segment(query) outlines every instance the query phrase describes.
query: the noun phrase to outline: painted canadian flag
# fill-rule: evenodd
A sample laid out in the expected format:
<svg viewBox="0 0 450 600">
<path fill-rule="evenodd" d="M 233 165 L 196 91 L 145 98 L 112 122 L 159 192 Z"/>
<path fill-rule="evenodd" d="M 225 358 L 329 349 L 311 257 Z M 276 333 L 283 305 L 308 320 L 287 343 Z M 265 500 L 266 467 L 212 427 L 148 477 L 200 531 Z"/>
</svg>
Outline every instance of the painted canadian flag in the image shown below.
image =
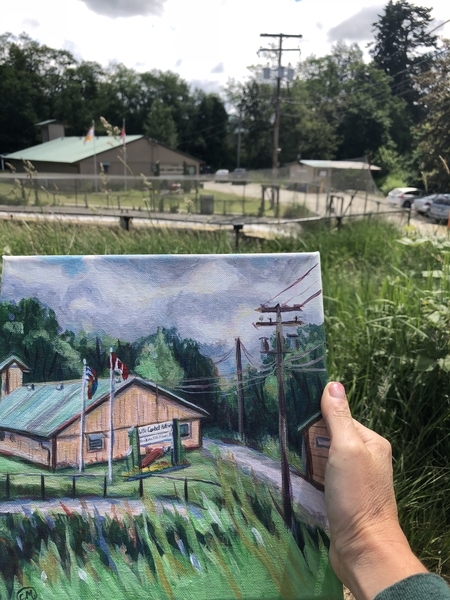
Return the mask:
<svg viewBox="0 0 450 600">
<path fill-rule="evenodd" d="M 108 361 L 108 368 L 118 374 L 120 374 L 123 380 L 127 379 L 129 375 L 129 370 L 126 364 L 119 359 L 114 352 L 111 352 Z"/>
</svg>

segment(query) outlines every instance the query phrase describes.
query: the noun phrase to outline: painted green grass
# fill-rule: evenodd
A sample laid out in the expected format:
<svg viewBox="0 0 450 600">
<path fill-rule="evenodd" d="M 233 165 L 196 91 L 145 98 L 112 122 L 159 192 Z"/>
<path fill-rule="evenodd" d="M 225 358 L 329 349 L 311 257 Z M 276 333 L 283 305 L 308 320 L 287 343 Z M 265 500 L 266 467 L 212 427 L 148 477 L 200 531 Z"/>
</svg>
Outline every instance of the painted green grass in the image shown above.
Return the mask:
<svg viewBox="0 0 450 600">
<path fill-rule="evenodd" d="M 330 570 L 326 536 L 321 530 L 308 528 L 297 522 L 297 543 L 285 526 L 277 511 L 268 488 L 244 475 L 234 466 L 218 460 L 218 474 L 222 486 L 220 495 L 213 501 L 203 495 L 201 511 L 181 513 L 174 511 L 159 512 L 150 500 L 141 517 L 132 516 L 125 507 L 113 516 L 65 515 L 43 515 L 37 512 L 29 516 L 17 515 L 0 518 L 0 532 L 3 542 L 0 548 L 0 597 L 15 598 L 22 587 L 32 587 L 40 598 L 73 598 L 105 596 L 117 599 L 140 598 L 214 600 L 272 598 L 300 599 L 318 597 L 339 599 L 342 595 L 342 588 Z"/>
</svg>

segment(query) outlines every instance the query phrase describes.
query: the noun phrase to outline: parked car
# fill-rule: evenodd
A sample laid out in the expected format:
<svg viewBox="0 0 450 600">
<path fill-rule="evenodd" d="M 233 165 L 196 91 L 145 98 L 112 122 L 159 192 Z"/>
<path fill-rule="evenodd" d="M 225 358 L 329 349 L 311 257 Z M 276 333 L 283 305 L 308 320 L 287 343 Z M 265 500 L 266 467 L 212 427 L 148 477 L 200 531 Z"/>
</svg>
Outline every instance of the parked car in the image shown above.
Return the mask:
<svg viewBox="0 0 450 600">
<path fill-rule="evenodd" d="M 420 189 L 412 187 L 406 187 L 402 188 L 396 188 L 390 191 L 386 199 L 388 203 L 399 208 L 411 208 L 412 204 L 415 199 L 420 197 L 425 196 L 426 192 Z"/>
<path fill-rule="evenodd" d="M 421 198 L 417 198 L 413 201 L 412 208 L 416 213 L 421 214 L 428 216 L 429 209 L 432 201 L 436 198 L 437 194 L 431 194 L 433 195 L 428 195 Z"/>
<path fill-rule="evenodd" d="M 443 194 L 437 194 L 435 198 L 431 203 L 428 214 L 430 218 L 435 220 L 437 222 L 445 221 L 448 222 L 450 213 L 450 194 L 447 193 Z"/>
<path fill-rule="evenodd" d="M 245 179 L 247 175 L 247 173 L 246 169 L 242 168 L 236 168 L 232 173 L 232 185 L 244 185 L 248 182 Z"/>
<path fill-rule="evenodd" d="M 220 169 L 216 171 L 215 176 L 215 182 L 218 183 L 227 183 L 229 180 L 229 170 L 227 169 Z"/>
</svg>

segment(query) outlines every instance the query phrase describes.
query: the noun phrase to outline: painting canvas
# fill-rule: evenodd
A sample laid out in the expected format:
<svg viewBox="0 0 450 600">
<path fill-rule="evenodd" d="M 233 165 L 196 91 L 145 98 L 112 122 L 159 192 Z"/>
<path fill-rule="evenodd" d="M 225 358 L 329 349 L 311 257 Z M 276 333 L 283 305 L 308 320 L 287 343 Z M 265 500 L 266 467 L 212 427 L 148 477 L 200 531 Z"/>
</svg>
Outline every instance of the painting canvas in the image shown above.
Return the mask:
<svg viewBox="0 0 450 600">
<path fill-rule="evenodd" d="M 320 415 L 320 396 L 326 381 L 325 342 L 319 253 L 262 255 L 58 256 L 4 257 L 0 309 L 0 462 L 0 598 L 180 598 L 192 600 L 342 598 L 342 588 L 330 567 L 323 490 L 325 464 L 330 441 Z"/>
</svg>

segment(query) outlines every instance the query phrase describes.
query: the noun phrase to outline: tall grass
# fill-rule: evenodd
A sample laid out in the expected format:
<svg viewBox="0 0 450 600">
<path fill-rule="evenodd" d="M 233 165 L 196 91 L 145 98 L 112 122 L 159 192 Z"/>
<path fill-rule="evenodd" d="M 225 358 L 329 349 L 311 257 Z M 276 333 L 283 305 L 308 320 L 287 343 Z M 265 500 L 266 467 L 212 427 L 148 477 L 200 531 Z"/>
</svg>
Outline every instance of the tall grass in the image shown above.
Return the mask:
<svg viewBox="0 0 450 600">
<path fill-rule="evenodd" d="M 449 302 L 450 284 L 449 245 L 445 240 L 439 243 L 416 239 L 410 230 L 408 242 L 398 243 L 406 233 L 383 221 L 374 220 L 347 224 L 339 231 L 328 227 L 313 227 L 294 238 L 269 241 L 246 240 L 239 249 L 245 252 L 321 251 L 321 256 L 327 339 L 329 376 L 340 380 L 346 385 L 354 416 L 389 439 L 393 445 L 395 482 L 401 523 L 415 551 L 431 569 L 450 575 L 450 495 L 449 491 L 450 421 L 450 319 Z M 155 253 L 225 253 L 234 251 L 234 238 L 224 232 L 214 233 L 150 229 L 130 232 L 114 229 L 65 225 L 0 223 L 0 249 L 12 254 Z"/>
<path fill-rule="evenodd" d="M 298 544 L 287 530 L 266 487 L 239 472 L 237 467 L 219 460 L 218 471 L 222 485 L 221 493 L 214 502 L 202 496 L 200 507 L 188 508 L 183 515 L 175 510 L 158 513 L 151 502 L 147 503 L 145 513 L 139 517 L 132 516 L 126 506 L 113 516 L 101 517 L 97 514 L 46 516 L 39 513 L 3 517 L 0 521 L 0 563 L 1 567 L 0 598 L 16 598 L 21 587 L 33 587 L 39 598 L 58 598 L 109 597 L 118 600 L 133 598 L 220 600 L 248 598 L 274 599 L 341 598 L 341 586 L 330 570 L 326 536 L 319 530 L 310 529 L 298 523 Z"/>
</svg>

